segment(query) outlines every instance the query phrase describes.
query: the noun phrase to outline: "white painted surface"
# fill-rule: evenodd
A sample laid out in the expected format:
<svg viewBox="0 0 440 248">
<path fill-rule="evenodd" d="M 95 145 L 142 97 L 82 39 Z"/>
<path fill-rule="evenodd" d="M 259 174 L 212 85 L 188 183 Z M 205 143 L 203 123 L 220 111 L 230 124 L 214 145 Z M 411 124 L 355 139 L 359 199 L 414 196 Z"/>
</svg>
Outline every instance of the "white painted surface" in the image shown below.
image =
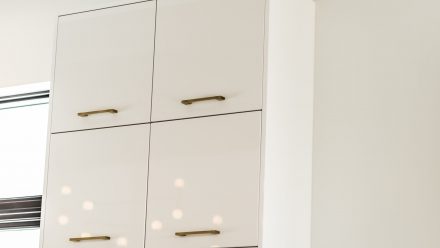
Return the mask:
<svg viewBox="0 0 440 248">
<path fill-rule="evenodd" d="M 157 123 L 152 123 L 147 218 L 146 247 L 195 248 L 224 247 L 242 247 L 257 246 L 258 241 L 260 156 L 261 132 L 261 112 L 246 113 Z M 220 230 L 220 235 L 200 235 L 184 237 L 176 237 L 174 232 L 195 231 L 201 230 Z"/>
<path fill-rule="evenodd" d="M 271 10 L 269 30 L 271 43 L 268 48 L 269 62 L 268 90 L 267 103 L 268 110 L 267 114 L 270 119 L 265 129 L 267 140 L 266 147 L 267 159 L 265 187 L 266 196 L 265 201 L 265 216 L 263 241 L 264 247 L 308 247 L 309 241 L 309 216 L 310 172 L 311 154 L 310 147 L 312 119 L 311 115 L 312 107 L 312 78 L 314 3 L 310 0 L 269 0 Z M 21 83 L 31 81 L 42 81 L 50 79 L 50 71 L 54 29 L 56 21 L 55 12 L 71 12 L 80 5 L 85 6 L 99 4 L 108 1 L 100 0 L 44 0 L 32 5 L 28 2 L 7 0 L 0 3 L 8 4 L 0 10 L 12 14 L 40 11 L 57 6 L 57 10 L 38 15 L 45 21 L 27 20 L 25 24 L 16 26 L 7 24 L 9 22 L 0 22 L 2 30 L 20 30 L 9 42 L 22 45 L 8 46 L 8 53 L 1 53 L 1 68 L 8 68 L 7 72 L 13 72 L 13 76 L 6 79 L 0 78 L 0 84 Z M 16 59 L 23 65 L 11 67 L 7 63 Z M 42 45 L 41 49 L 33 49 L 33 45 L 36 40 L 40 41 Z M 25 30 L 39 30 L 34 32 L 25 32 Z M 38 72 L 43 76 L 37 79 Z M 37 69 L 36 64 L 43 67 Z M 29 49 L 22 53 L 23 48 Z M 1 12 L 1 17 L 7 17 Z M 21 70 L 16 72 L 16 67 Z M 235 3 L 229 6 L 233 8 Z M 33 62 L 25 65 L 29 61 Z"/>
<path fill-rule="evenodd" d="M 380 1 L 343 0 L 317 1 L 317 35 L 315 135 L 314 146 L 312 248 L 412 248 L 416 247 L 431 248 L 440 248 L 440 152 L 440 111 L 440 69 L 440 14 L 440 2 L 428 0 Z"/>
<path fill-rule="evenodd" d="M 15 106 L 8 108 L 0 108 L 0 149 L 2 154 L 0 157 L 0 194 L 1 198 L 17 197 L 39 195 L 43 194 L 43 184 L 45 161 L 46 139 L 46 133 L 48 121 L 48 104 L 39 104 L 31 106 L 21 107 L 17 107 L 17 102 Z M 1 107 L 7 104 L 0 104 Z"/>
<path fill-rule="evenodd" d="M 134 0 L 41 0 L 37 1 L 15 0 L 2 0 L 0 3 L 0 28 L 1 32 L 0 47 L 0 87 L 16 85 L 37 82 L 51 81 L 51 73 L 54 43 L 54 36 L 58 14 L 75 12 L 90 9 L 99 8 L 132 2 Z"/>
<path fill-rule="evenodd" d="M 0 97 L 13 95 L 18 94 L 23 94 L 32 92 L 45 91 L 50 90 L 50 82 L 39 82 L 37 83 L 25 84 L 7 87 L 0 87 Z"/>
<path fill-rule="evenodd" d="M 264 28 L 265 0 L 160 0 L 158 4 L 154 83 L 154 91 L 152 117 L 153 121 L 251 110 L 262 109 L 262 99 L 264 40 Z M 214 96 L 225 96 L 225 101 L 212 101 L 200 102 L 189 105 L 183 105 L 180 100 Z"/>
<path fill-rule="evenodd" d="M 28 1 L 2 0 L 0 3 L 0 28 L 1 32 L 0 47 L 0 87 L 21 84 L 37 82 L 50 81 L 51 66 L 52 56 L 53 36 L 55 24 L 54 7 L 50 6 L 50 2 L 54 2 L 57 0 Z"/>
<path fill-rule="evenodd" d="M 149 130 L 149 125 L 135 125 L 137 126 L 122 127 L 57 134 L 51 134 L 47 188 L 47 196 L 45 206 L 44 237 L 42 248 L 55 248 L 64 247 L 68 248 L 85 247 L 90 248 L 131 247 L 136 248 L 144 246 L 147 175 L 148 168 Z M 104 241 L 86 241 L 80 243 L 69 242 L 69 238 L 82 236 L 110 236 L 112 240 Z M 127 245 L 119 245 L 125 240 Z"/>
<path fill-rule="evenodd" d="M 314 20 L 314 2 L 310 0 L 269 0 L 268 37 L 268 60 L 265 134 L 266 138 L 265 149 L 265 171 L 262 248 L 310 248 L 310 215 L 312 148 L 313 80 Z"/>
<path fill-rule="evenodd" d="M 154 44 L 155 10 L 155 1 L 140 3 L 59 17 L 55 72 L 55 78 L 52 91 L 53 96 L 52 121 L 51 131 L 56 132 L 139 123 L 150 122 L 151 96 Z M 116 108 L 117 114 L 106 113 L 84 117 L 79 117 L 76 113 Z"/>
</svg>

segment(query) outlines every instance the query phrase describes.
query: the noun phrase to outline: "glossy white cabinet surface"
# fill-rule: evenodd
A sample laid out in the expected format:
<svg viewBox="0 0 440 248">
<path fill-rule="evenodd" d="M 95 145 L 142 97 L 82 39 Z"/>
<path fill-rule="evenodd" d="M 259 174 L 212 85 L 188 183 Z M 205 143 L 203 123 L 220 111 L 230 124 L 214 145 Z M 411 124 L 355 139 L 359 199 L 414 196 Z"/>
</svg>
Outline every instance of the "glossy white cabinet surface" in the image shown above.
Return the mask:
<svg viewBox="0 0 440 248">
<path fill-rule="evenodd" d="M 199 248 L 222 247 L 245 247 L 258 245 L 260 154 L 261 112 L 245 113 L 165 122 L 152 124 L 151 134 L 150 168 L 149 173 L 147 215 L 146 247 L 157 248 Z M 200 231 L 217 230 L 220 234 L 197 235 L 184 237 L 176 236 L 175 232 Z"/>
<path fill-rule="evenodd" d="M 157 8 L 157 24 L 152 119 L 153 121 L 174 119 L 217 114 L 262 109 L 262 93 L 263 73 L 265 0 L 159 0 Z M 223 101 L 214 100 L 198 102 L 188 105 L 181 104 L 181 100 L 208 97 L 212 96 L 223 96 L 227 99 Z"/>
<path fill-rule="evenodd" d="M 138 123 L 145 123 L 150 121 L 152 79 L 154 44 L 155 14 L 156 1 L 148 1 L 139 3 L 61 16 L 59 16 L 55 65 L 55 77 L 52 91 L 53 97 L 52 124 L 51 133 Z M 80 117 L 77 113 L 101 110 L 116 109 L 118 113 L 104 113 Z"/>
<path fill-rule="evenodd" d="M 52 134 L 50 144 L 49 165 L 45 211 L 43 248 L 96 248 L 129 247 L 135 248 L 144 247 L 148 161 L 149 144 L 148 140 L 150 128 L 149 124 L 138 125 L 58 134 Z M 76 242 L 69 241 L 70 238 L 87 237 L 92 236 L 109 236 L 111 240 L 96 240 Z"/>
</svg>

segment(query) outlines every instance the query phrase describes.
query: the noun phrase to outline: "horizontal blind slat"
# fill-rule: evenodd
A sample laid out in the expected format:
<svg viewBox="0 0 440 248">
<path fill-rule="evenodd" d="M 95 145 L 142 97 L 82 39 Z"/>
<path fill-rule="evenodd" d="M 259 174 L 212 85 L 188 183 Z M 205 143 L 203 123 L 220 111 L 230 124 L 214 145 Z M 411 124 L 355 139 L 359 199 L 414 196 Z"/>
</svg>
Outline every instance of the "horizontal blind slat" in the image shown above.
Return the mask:
<svg viewBox="0 0 440 248">
<path fill-rule="evenodd" d="M 42 196 L 30 196 L 32 197 L 9 198 L 0 199 L 0 230 L 9 229 L 14 229 L 35 227 L 39 227 L 40 223 L 41 211 L 41 206 Z"/>
</svg>

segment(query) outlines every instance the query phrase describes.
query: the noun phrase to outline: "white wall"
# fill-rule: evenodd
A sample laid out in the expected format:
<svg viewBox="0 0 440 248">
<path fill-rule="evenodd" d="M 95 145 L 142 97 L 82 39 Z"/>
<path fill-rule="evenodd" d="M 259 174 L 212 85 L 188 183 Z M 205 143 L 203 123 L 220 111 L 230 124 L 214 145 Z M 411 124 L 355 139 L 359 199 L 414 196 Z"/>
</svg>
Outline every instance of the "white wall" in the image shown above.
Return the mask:
<svg viewBox="0 0 440 248">
<path fill-rule="evenodd" d="M 55 29 L 58 14 L 66 13 L 124 3 L 129 2 L 129 0 L 40 0 L 36 1 L 28 0 L 0 0 L 0 87 L 37 82 L 51 81 L 51 72 L 54 42 Z"/>
<path fill-rule="evenodd" d="M 50 77 L 52 48 L 54 28 L 53 9 L 47 0 L 37 1 L 11 0 L 1 0 L 0 6 L 0 87 L 26 83 L 49 81 Z"/>
<path fill-rule="evenodd" d="M 266 147 L 263 220 L 263 248 L 310 248 L 311 171 L 312 161 L 313 72 L 314 28 L 314 2 L 310 0 L 269 0 L 268 37 L 268 59 L 266 112 L 267 120 L 265 131 L 266 135 Z"/>
<path fill-rule="evenodd" d="M 317 11 L 315 110 L 312 228 L 312 248 L 440 248 L 440 40 L 440 2 L 433 0 L 317 0 Z"/>
</svg>

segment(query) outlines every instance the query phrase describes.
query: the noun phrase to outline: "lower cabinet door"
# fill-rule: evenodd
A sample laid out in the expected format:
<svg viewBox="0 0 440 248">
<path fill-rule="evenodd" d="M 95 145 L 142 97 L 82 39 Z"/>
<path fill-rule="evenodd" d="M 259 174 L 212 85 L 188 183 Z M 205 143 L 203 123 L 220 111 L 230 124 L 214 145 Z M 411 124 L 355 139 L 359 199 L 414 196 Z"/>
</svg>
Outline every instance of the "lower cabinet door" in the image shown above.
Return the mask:
<svg viewBox="0 0 440 248">
<path fill-rule="evenodd" d="M 148 161 L 149 139 L 150 125 L 130 126 L 57 134 L 51 135 L 47 189 L 47 196 L 45 206 L 45 212 L 43 242 L 43 248 L 102 248 L 121 247 L 144 248 Z"/>
<path fill-rule="evenodd" d="M 259 206 L 260 150 L 261 128 L 261 112 L 246 113 L 173 121 L 152 124 L 148 194 L 146 244 L 147 248 L 198 248 L 221 247 L 243 247 L 258 246 Z"/>
</svg>

